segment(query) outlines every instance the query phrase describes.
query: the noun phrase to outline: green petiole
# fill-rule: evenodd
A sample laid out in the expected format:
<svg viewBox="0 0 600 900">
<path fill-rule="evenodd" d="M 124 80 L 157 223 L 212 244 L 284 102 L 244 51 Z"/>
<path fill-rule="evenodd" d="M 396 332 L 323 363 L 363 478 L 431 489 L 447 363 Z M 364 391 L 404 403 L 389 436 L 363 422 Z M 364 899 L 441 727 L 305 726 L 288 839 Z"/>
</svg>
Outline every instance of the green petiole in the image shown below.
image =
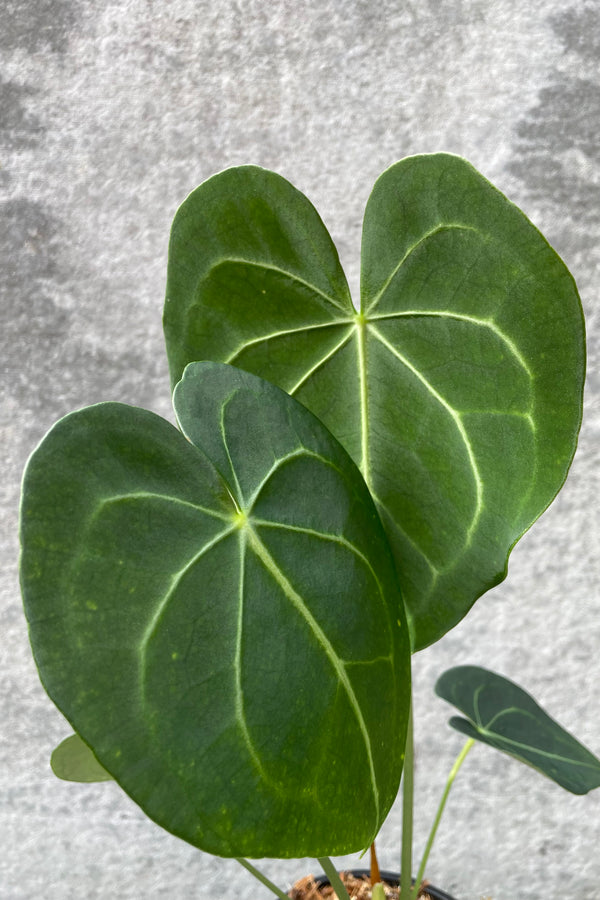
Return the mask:
<svg viewBox="0 0 600 900">
<path fill-rule="evenodd" d="M 236 858 L 238 862 L 260 882 L 278 897 L 282 900 L 289 900 L 289 895 L 285 893 L 279 888 L 257 869 L 247 860 L 244 858 Z"/>
<path fill-rule="evenodd" d="M 412 885 L 411 875 L 412 871 L 413 812 L 414 796 L 414 743 L 412 698 L 411 698 L 403 768 L 403 808 L 402 831 L 401 870 L 400 894 L 404 897 L 408 897 L 411 891 Z"/>
<path fill-rule="evenodd" d="M 320 857 L 318 860 L 322 867 L 336 893 L 338 900 L 350 900 L 348 893 L 333 863 L 329 857 Z"/>
<path fill-rule="evenodd" d="M 414 886 L 411 891 L 407 894 L 408 900 L 417 900 L 420 885 L 423 879 L 427 863 L 443 813 L 450 790 L 456 776 L 468 754 L 475 742 L 473 739 L 469 739 L 465 744 L 454 764 L 449 774 L 427 842 L 416 878 Z"/>
</svg>

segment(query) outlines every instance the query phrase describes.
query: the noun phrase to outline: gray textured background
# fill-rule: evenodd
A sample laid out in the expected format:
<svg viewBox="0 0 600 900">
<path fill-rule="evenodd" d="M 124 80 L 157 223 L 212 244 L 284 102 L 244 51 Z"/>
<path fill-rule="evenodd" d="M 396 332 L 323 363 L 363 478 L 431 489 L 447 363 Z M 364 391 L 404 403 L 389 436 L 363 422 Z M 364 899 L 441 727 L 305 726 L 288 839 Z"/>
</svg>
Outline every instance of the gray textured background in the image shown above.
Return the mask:
<svg viewBox="0 0 600 900">
<path fill-rule="evenodd" d="M 2 500 L 0 894 L 1 900 L 85 898 L 186 898 L 258 900 L 269 896 L 237 864 L 204 855 L 151 824 L 115 785 L 74 786 L 54 780 L 48 768 L 49 751 L 69 730 L 42 690 L 30 655 L 16 578 L 18 482 L 28 454 L 56 418 L 75 408 L 108 398 L 134 403 L 171 417 L 160 321 L 169 226 L 177 205 L 202 179 L 231 164 L 254 162 L 281 172 L 313 200 L 336 239 L 351 282 L 356 285 L 362 210 L 376 175 L 403 155 L 443 149 L 464 155 L 526 211 L 566 260 L 580 287 L 588 322 L 589 362 L 585 418 L 575 465 L 560 498 L 513 553 L 508 580 L 482 600 L 460 627 L 415 660 L 417 735 L 417 850 L 421 849 L 444 778 L 462 743 L 445 725 L 449 710 L 431 694 L 436 676 L 450 664 L 476 661 L 517 679 L 592 749 L 600 753 L 599 459 L 600 117 L 600 5 L 596 2 L 453 0 L 273 0 L 187 0 L 99 3 L 88 0 L 11 0 L 0 11 L 0 279 L 3 351 L 1 496 Z M 472 753 L 454 789 L 429 868 L 430 879 L 463 899 L 600 898 L 600 793 L 574 798 L 527 769 L 481 746 Z M 382 864 L 398 868 L 399 809 L 394 809 L 379 841 Z M 286 886 L 312 864 L 268 861 L 263 869 Z"/>
</svg>

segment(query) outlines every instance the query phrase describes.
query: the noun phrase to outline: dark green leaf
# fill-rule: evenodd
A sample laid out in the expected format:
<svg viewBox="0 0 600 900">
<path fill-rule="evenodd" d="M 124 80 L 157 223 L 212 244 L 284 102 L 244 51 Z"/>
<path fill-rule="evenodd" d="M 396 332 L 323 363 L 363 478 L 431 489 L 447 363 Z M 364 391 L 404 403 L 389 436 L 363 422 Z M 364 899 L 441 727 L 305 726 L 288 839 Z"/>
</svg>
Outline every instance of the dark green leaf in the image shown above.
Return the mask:
<svg viewBox="0 0 600 900">
<path fill-rule="evenodd" d="M 375 499 L 395 552 L 415 650 L 435 641 L 463 617 L 477 597 L 504 578 L 509 550 L 551 501 L 563 482 L 574 452 L 580 421 L 584 363 L 583 320 L 575 284 L 564 264 L 526 217 L 463 159 L 443 154 L 404 159 L 378 179 L 366 209 L 363 236 L 361 314 L 354 310 L 334 246 L 316 212 L 304 196 L 278 175 L 253 167 L 226 170 L 200 186 L 181 206 L 172 228 L 164 322 L 172 379 L 177 382 L 186 363 L 198 358 L 225 361 L 269 379 L 299 399 L 325 423 L 359 465 Z"/>
<path fill-rule="evenodd" d="M 113 780 L 112 776 L 99 764 L 92 751 L 76 733 L 65 739 L 56 747 L 51 756 L 51 766 L 54 773 L 58 778 L 69 781 L 90 783 Z"/>
<path fill-rule="evenodd" d="M 526 763 L 574 794 L 584 794 L 600 785 L 600 761 L 555 721 L 547 715 L 530 695 L 508 679 L 482 668 L 471 666 L 459 666 L 444 673 L 436 683 L 435 690 L 438 695 L 458 708 L 469 720 L 454 716 L 450 721 L 452 727 L 471 738 L 481 741 Z"/>
<path fill-rule="evenodd" d="M 26 471 L 22 507 L 22 584 L 33 650 L 45 688 L 104 767 L 157 823 L 201 848 L 223 856 L 299 856 L 349 852 L 369 845 L 397 794 L 409 700 L 409 640 L 391 553 L 381 524 L 360 473 L 338 443 L 307 410 L 276 387 L 229 366 L 207 363 L 189 366 L 173 400 L 184 435 L 152 413 L 119 404 L 102 404 L 69 415 L 54 427 L 31 458 Z M 349 814 L 349 798 L 361 814 Z"/>
</svg>

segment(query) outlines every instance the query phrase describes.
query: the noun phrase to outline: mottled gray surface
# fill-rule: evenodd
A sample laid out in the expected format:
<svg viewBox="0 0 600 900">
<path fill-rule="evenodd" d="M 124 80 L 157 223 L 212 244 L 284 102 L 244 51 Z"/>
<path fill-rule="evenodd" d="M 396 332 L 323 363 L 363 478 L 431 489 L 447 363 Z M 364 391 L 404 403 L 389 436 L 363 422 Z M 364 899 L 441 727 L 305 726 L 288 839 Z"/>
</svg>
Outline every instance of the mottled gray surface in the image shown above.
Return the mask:
<svg viewBox="0 0 600 900">
<path fill-rule="evenodd" d="M 464 155 L 523 208 L 563 255 L 580 286 L 588 324 L 590 370 L 579 453 L 561 497 L 513 553 L 508 580 L 479 603 L 466 620 L 437 646 L 417 656 L 415 664 L 418 759 L 416 845 L 421 849 L 443 782 L 462 741 L 446 728 L 447 708 L 431 694 L 437 673 L 457 661 L 483 663 L 517 679 L 598 754 L 600 750 L 600 642 L 599 483 L 600 391 L 598 318 L 600 307 L 600 8 L 593 2 L 454 0 L 284 0 L 186 0 L 95 3 L 90 0 L 8 0 L 0 14 L 0 278 L 4 379 L 2 385 L 1 703 L 0 896 L 3 900 L 86 898 L 188 898 L 257 900 L 271 896 L 235 864 L 210 858 L 157 828 L 113 785 L 75 787 L 52 779 L 48 766 L 49 751 L 69 730 L 42 690 L 30 655 L 16 578 L 18 485 L 26 457 L 56 418 L 74 408 L 104 399 L 129 401 L 171 416 L 160 322 L 169 224 L 178 204 L 198 182 L 227 165 L 252 161 L 280 171 L 313 199 L 335 237 L 352 283 L 356 283 L 362 209 L 374 180 L 383 168 L 407 154 L 444 149 Z M 526 769 L 482 746 L 474 751 L 454 789 L 429 868 L 429 877 L 462 900 L 565 897 L 600 900 L 600 793 L 574 798 Z M 394 809 L 379 841 L 383 865 L 398 867 L 399 814 Z M 284 885 L 310 868 L 311 863 L 270 861 L 263 868 Z"/>
</svg>

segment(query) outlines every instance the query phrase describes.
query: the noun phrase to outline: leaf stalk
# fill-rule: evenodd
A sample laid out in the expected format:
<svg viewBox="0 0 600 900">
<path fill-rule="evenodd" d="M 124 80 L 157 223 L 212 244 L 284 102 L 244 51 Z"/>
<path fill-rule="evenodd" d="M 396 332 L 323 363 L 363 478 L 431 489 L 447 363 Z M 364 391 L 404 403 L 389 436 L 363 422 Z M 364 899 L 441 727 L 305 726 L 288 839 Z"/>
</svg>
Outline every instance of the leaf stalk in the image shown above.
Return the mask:
<svg viewBox="0 0 600 900">
<path fill-rule="evenodd" d="M 412 884 L 412 853 L 413 831 L 414 783 L 414 741 L 413 718 L 413 701 L 411 696 L 406 740 L 404 756 L 403 775 L 403 803 L 402 826 L 401 871 L 400 895 L 406 898 L 410 895 Z"/>
<path fill-rule="evenodd" d="M 240 863 L 247 871 L 281 900 L 289 900 L 289 895 L 285 893 L 272 882 L 262 873 L 252 865 L 249 861 L 244 858 L 236 858 L 238 863 Z"/>
<path fill-rule="evenodd" d="M 320 857 L 318 860 L 329 880 L 339 900 L 350 900 L 349 895 L 332 861 L 329 857 Z"/>
<path fill-rule="evenodd" d="M 438 808 L 427 842 L 415 881 L 414 887 L 408 895 L 409 900 L 417 900 L 420 885 L 423 879 L 428 860 L 442 816 L 450 790 L 456 776 L 468 754 L 475 742 L 473 739 L 468 739 L 457 758 L 449 774 Z"/>
</svg>

